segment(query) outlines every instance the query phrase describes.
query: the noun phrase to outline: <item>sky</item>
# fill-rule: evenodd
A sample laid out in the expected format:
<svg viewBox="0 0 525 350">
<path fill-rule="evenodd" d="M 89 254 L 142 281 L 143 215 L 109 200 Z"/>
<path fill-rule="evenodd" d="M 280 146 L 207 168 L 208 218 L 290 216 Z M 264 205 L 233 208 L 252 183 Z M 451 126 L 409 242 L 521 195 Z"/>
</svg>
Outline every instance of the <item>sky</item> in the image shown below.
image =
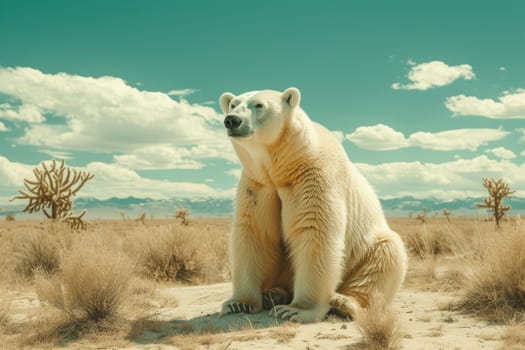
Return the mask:
<svg viewBox="0 0 525 350">
<path fill-rule="evenodd" d="M 132 197 L 157 199 L 174 198 L 233 197 L 242 168 L 225 133 L 218 98 L 226 90 L 238 95 L 250 90 L 299 88 L 302 94 L 301 106 L 312 119 L 326 126 L 340 139 L 349 156 L 371 182 L 381 199 L 408 196 L 446 200 L 484 196 L 481 177 L 504 178 L 519 195 L 525 197 L 525 2 L 517 1 L 482 2 L 478 1 L 222 1 L 61 1 L 0 0 L 0 206 L 4 206 L 40 162 L 63 158 L 68 165 L 96 174 L 78 195 L 100 199 Z"/>
</svg>

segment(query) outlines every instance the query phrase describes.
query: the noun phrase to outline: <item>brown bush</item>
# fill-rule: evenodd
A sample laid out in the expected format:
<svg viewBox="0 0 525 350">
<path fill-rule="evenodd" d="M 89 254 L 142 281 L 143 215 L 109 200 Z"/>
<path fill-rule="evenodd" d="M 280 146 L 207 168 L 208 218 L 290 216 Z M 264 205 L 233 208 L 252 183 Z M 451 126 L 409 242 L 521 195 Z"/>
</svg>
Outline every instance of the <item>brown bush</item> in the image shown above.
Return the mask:
<svg viewBox="0 0 525 350">
<path fill-rule="evenodd" d="M 465 295 L 457 306 L 459 310 L 471 313 L 485 320 L 495 322 L 506 322 L 517 319 L 523 319 L 525 311 L 525 253 L 525 240 L 521 231 L 517 229 L 502 231 L 499 235 L 489 234 L 480 239 L 483 250 L 478 247 L 477 255 L 472 263 L 475 268 Z"/>
<path fill-rule="evenodd" d="M 203 270 L 205 266 L 205 256 L 201 248 L 198 243 L 197 238 L 179 227 L 170 226 L 158 227 L 153 231 L 146 235 L 138 231 L 133 239 L 135 246 L 133 249 L 134 253 L 138 255 L 138 264 L 143 274 L 147 277 L 167 281 L 175 281 L 195 284 L 202 280 L 203 276 Z"/>
<path fill-rule="evenodd" d="M 375 350 L 389 350 L 400 349 L 403 335 L 399 328 L 399 320 L 396 312 L 392 310 L 390 306 L 385 306 L 381 295 L 376 295 L 368 308 L 358 313 L 357 318 L 357 326 L 363 338 L 358 346 L 360 349 Z"/>
<path fill-rule="evenodd" d="M 15 265 L 15 271 L 19 274 L 30 279 L 34 276 L 35 272 L 39 270 L 48 274 L 54 274 L 59 270 L 60 264 L 60 248 L 53 236 L 49 235 L 47 232 L 37 231 L 21 233 L 15 245 L 13 254 Z"/>
<path fill-rule="evenodd" d="M 462 253 L 465 247 L 466 239 L 465 234 L 456 227 L 446 222 L 437 223 L 422 225 L 413 225 L 400 232 L 408 250 L 411 254 L 423 259 L 430 255 L 441 255 Z"/>
<path fill-rule="evenodd" d="M 69 320 L 98 322 L 116 316 L 122 306 L 132 273 L 132 267 L 129 260 L 123 255 L 110 250 L 103 246 L 84 240 L 72 248 L 71 252 L 64 258 L 60 273 L 50 278 L 43 276 L 37 277 L 37 293 L 40 299 L 60 310 Z"/>
</svg>

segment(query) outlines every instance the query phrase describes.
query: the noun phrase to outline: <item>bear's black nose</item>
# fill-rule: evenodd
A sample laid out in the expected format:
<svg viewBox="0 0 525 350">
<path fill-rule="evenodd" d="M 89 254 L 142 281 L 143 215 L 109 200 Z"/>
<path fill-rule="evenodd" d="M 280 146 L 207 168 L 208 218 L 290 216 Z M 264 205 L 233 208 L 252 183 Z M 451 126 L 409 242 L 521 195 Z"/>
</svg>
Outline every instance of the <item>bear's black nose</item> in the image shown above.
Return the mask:
<svg viewBox="0 0 525 350">
<path fill-rule="evenodd" d="M 227 129 L 234 129 L 240 126 L 242 122 L 241 118 L 238 117 L 234 115 L 229 115 L 225 117 L 224 124 Z"/>
</svg>

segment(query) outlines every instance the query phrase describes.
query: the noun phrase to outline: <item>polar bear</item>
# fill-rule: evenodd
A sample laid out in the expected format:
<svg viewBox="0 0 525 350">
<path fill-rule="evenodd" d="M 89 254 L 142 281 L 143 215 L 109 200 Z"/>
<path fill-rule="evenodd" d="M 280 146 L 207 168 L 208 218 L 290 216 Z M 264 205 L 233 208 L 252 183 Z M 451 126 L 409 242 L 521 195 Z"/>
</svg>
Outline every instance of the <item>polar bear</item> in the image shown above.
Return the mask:
<svg viewBox="0 0 525 350">
<path fill-rule="evenodd" d="M 224 124 L 242 166 L 242 173 L 237 190 L 235 212 L 230 241 L 233 293 L 232 297 L 222 305 L 221 314 L 236 313 L 257 313 L 264 309 L 271 309 L 271 313 L 279 318 L 305 323 L 321 321 L 331 311 L 343 316 L 354 318 L 360 308 L 365 308 L 373 295 L 381 293 L 386 304 L 391 301 L 404 279 L 407 262 L 405 247 L 398 234 L 389 228 L 378 198 L 365 178 L 349 160 L 343 147 L 333 133 L 310 119 L 300 106 L 301 93 L 297 88 L 290 88 L 282 92 L 270 90 L 248 92 L 237 96 L 227 92 L 220 96 L 220 105 L 225 115 Z"/>
</svg>

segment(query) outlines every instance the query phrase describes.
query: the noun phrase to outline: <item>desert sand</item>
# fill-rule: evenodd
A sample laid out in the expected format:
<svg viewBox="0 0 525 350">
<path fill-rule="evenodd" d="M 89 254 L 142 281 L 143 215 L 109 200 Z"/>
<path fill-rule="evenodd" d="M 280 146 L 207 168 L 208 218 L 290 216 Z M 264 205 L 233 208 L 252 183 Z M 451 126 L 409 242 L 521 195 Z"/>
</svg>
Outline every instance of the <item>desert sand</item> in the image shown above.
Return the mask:
<svg viewBox="0 0 525 350">
<path fill-rule="evenodd" d="M 244 314 L 220 316 L 218 311 L 222 302 L 228 298 L 231 288 L 230 283 L 185 287 L 170 287 L 159 289 L 156 294 L 164 298 L 176 298 L 179 304 L 175 307 L 161 307 L 156 309 L 153 317 L 149 317 L 147 321 L 136 323 L 126 341 L 118 341 L 112 349 L 124 348 L 135 349 L 237 349 L 359 349 L 359 343 L 362 338 L 355 322 L 332 317 L 321 323 L 302 325 L 286 322 L 281 322 L 265 312 L 253 315 Z M 394 309 L 399 313 L 399 323 L 404 336 L 402 344 L 404 349 L 502 349 L 500 337 L 504 327 L 486 323 L 456 312 L 440 310 L 439 306 L 445 304 L 454 297 L 440 293 L 414 291 L 405 288 L 398 295 L 394 303 Z M 1 300 L 9 302 L 11 321 L 23 321 L 41 304 L 33 293 L 14 292 L 2 295 Z M 97 345 L 81 342 L 68 345 L 64 348 L 101 348 L 101 344 Z"/>
</svg>

